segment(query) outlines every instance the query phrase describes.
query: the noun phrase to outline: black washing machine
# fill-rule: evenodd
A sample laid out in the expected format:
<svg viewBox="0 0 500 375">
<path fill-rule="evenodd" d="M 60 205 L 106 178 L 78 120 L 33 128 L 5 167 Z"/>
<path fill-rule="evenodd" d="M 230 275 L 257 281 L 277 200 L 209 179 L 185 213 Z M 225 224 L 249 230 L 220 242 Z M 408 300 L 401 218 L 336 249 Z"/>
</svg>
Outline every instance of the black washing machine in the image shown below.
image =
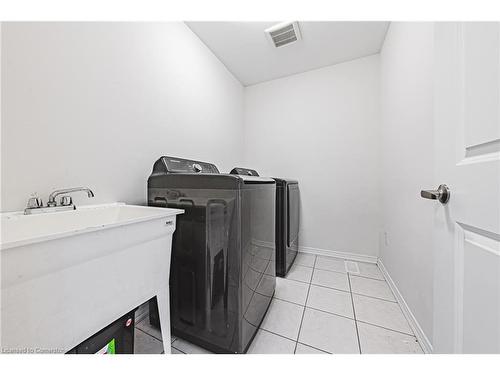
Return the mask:
<svg viewBox="0 0 500 375">
<path fill-rule="evenodd" d="M 276 275 L 284 278 L 293 264 L 298 252 L 299 238 L 300 197 L 298 181 L 289 179 L 277 178 L 273 178 L 276 182 L 276 218 L 275 222 L 276 264 Z M 235 167 L 230 173 L 246 176 L 259 176 L 258 172 L 252 169 Z"/>
<path fill-rule="evenodd" d="M 250 176 L 239 176 L 220 173 L 215 165 L 197 161 L 164 156 L 156 161 L 148 181 L 148 204 L 152 206 L 180 208 L 186 212 L 177 217 L 176 229 L 173 235 L 170 280 L 170 312 L 172 334 L 212 351 L 220 353 L 242 353 L 246 352 L 264 317 L 273 296 L 275 287 L 275 271 L 274 267 L 275 251 L 275 206 L 276 184 L 274 179 Z M 150 323 L 158 323 L 157 309 L 150 305 Z M 271 242 L 272 246 L 261 246 Z"/>
</svg>

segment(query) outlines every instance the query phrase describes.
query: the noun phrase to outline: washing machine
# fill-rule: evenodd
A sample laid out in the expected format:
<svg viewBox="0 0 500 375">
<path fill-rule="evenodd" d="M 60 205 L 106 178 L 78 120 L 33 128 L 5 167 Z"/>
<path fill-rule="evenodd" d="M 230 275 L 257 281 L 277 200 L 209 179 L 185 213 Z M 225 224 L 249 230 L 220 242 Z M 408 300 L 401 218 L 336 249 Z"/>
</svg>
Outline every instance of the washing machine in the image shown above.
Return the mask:
<svg viewBox="0 0 500 375">
<path fill-rule="evenodd" d="M 273 296 L 275 287 L 275 209 L 276 181 L 270 178 L 221 174 L 216 166 L 210 163 L 174 157 L 162 156 L 154 163 L 153 170 L 148 180 L 148 205 L 160 207 L 181 208 L 186 212 L 177 217 L 176 230 L 173 236 L 170 279 L 170 313 L 172 334 L 217 353 L 242 353 L 246 352 L 264 317 Z M 150 308 L 150 321 L 158 324 L 157 309 Z"/>
<path fill-rule="evenodd" d="M 299 185 L 297 180 L 281 178 L 273 178 L 276 182 L 276 189 L 275 210 L 276 214 L 275 225 L 276 265 L 276 275 L 284 278 L 293 264 L 298 253 L 299 239 L 300 199 Z M 252 176 L 256 177 L 260 175 L 254 169 L 236 167 L 229 173 L 244 176 Z"/>
</svg>

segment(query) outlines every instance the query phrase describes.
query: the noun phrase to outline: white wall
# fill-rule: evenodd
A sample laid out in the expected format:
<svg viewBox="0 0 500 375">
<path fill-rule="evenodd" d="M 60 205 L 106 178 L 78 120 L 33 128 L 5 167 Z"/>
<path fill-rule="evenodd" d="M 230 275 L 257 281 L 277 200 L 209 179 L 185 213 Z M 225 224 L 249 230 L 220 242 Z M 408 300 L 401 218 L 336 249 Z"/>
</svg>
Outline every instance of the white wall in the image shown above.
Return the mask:
<svg viewBox="0 0 500 375">
<path fill-rule="evenodd" d="M 383 230 L 387 233 L 387 244 L 382 235 L 381 246 L 381 259 L 416 318 L 428 339 L 432 340 L 433 259 L 432 224 L 433 211 L 437 206 L 426 200 L 419 198 L 420 190 L 426 188 L 435 188 L 433 176 L 434 161 L 433 154 L 433 130 L 432 111 L 433 89 L 432 69 L 433 63 L 433 23 L 404 23 L 391 23 L 380 57 L 381 73 L 381 131 L 382 178 L 381 186 L 382 198 L 381 202 Z"/>
<path fill-rule="evenodd" d="M 379 56 L 375 55 L 251 86 L 245 88 L 245 166 L 254 168 L 262 175 L 299 179 L 302 205 L 300 245 L 330 251 L 340 251 L 374 256 L 378 255 L 379 207 L 379 150 L 378 145 L 379 123 Z"/>
<path fill-rule="evenodd" d="M 52 189 L 82 185 L 91 187 L 97 195 L 92 201 L 75 193 L 77 203 L 93 204 L 102 202 L 123 201 L 130 203 L 144 203 L 146 199 L 146 181 L 155 160 L 164 154 L 212 161 L 225 171 L 240 163 L 242 157 L 243 87 L 197 37 L 182 23 L 5 23 L 2 32 L 2 112 L 1 143 L 2 211 L 23 209 L 30 194 L 36 192 L 45 200 Z"/>
</svg>

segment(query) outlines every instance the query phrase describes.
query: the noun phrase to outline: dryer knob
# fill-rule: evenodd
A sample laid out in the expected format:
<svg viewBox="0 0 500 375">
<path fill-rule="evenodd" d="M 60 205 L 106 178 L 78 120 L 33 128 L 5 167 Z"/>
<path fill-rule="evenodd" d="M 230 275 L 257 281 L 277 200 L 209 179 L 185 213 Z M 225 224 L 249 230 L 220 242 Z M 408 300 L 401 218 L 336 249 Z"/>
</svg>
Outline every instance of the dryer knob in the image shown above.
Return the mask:
<svg viewBox="0 0 500 375">
<path fill-rule="evenodd" d="M 202 171 L 202 167 L 199 164 L 195 163 L 196 164 L 192 164 L 194 165 L 192 166 L 195 172 L 198 173 Z"/>
</svg>

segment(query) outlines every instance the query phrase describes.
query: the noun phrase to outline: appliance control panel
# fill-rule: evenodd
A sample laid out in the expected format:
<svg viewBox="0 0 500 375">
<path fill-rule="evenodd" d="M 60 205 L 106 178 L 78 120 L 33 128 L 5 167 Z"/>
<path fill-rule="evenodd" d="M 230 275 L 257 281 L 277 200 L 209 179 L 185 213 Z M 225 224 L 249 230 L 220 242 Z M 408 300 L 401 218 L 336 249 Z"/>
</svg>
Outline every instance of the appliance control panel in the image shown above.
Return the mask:
<svg viewBox="0 0 500 375">
<path fill-rule="evenodd" d="M 174 173 L 203 173 L 216 174 L 220 173 L 216 166 L 213 164 L 208 163 L 199 161 L 166 156 L 162 156 L 155 164 L 153 168 L 153 172 Z"/>
<path fill-rule="evenodd" d="M 249 176 L 259 176 L 259 175 L 255 170 L 246 168 L 234 167 L 230 172 L 230 174 L 244 175 Z"/>
</svg>

